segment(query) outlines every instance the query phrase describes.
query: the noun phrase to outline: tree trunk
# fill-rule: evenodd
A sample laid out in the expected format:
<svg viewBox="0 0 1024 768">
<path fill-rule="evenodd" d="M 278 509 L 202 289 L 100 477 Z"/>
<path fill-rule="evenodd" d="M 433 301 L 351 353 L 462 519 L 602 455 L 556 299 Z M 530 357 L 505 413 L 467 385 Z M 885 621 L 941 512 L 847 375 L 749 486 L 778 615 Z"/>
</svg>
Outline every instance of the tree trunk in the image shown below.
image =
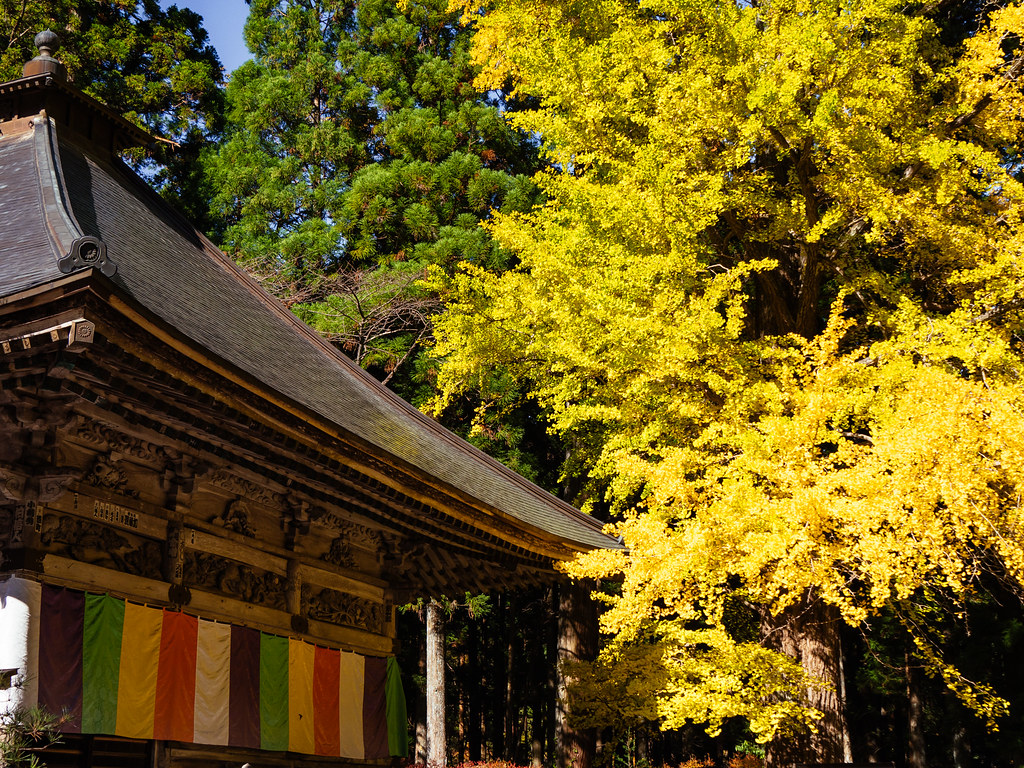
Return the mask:
<svg viewBox="0 0 1024 768">
<path fill-rule="evenodd" d="M 467 678 L 468 712 L 468 756 L 470 762 L 480 762 L 482 758 L 482 739 L 484 724 L 481 710 L 482 706 L 481 681 L 483 672 L 480 662 L 479 642 L 480 624 L 478 620 L 470 620 L 467 627 L 467 654 L 468 674 Z"/>
<path fill-rule="evenodd" d="M 558 616 L 559 600 L 557 587 L 552 587 L 547 590 L 546 596 L 547 614 L 545 624 L 545 671 L 546 675 L 545 688 L 545 719 L 544 723 L 545 753 L 545 764 L 552 764 L 556 754 L 556 744 L 555 723 L 559 682 L 558 668 Z"/>
<path fill-rule="evenodd" d="M 491 689 L 489 713 L 491 756 L 495 759 L 506 759 L 505 735 L 505 695 L 507 683 L 506 654 L 506 635 L 508 631 L 509 617 L 508 594 L 499 594 L 496 603 L 497 628 L 489 639 L 487 666 L 493 677 Z"/>
<path fill-rule="evenodd" d="M 426 688 L 424 687 L 422 694 L 416 697 L 415 710 L 415 743 L 414 760 L 415 764 L 423 765 L 427 764 L 427 728 L 426 724 L 427 714 L 427 701 Z M 424 634 L 419 636 L 421 640 L 418 656 L 418 672 L 421 680 L 426 680 L 427 672 L 426 639 Z M 421 621 L 426 625 L 426 608 L 419 611 Z"/>
<path fill-rule="evenodd" d="M 767 762 L 768 766 L 785 766 L 794 763 L 833 763 L 852 762 L 852 753 L 845 715 L 843 668 L 839 628 L 841 620 L 837 610 L 808 595 L 774 620 L 769 635 L 769 645 L 797 660 L 810 677 L 822 683 L 807 690 L 805 703 L 823 714 L 816 724 L 816 732 L 774 741 L 768 745 Z"/>
<path fill-rule="evenodd" d="M 591 597 L 589 584 L 581 582 L 563 582 L 559 588 L 558 645 L 557 659 L 559 666 L 556 717 L 556 755 L 558 768 L 592 768 L 596 750 L 596 734 L 594 729 L 576 729 L 571 724 L 567 693 L 568 687 L 571 682 L 562 671 L 562 663 L 571 660 L 592 660 L 596 657 L 598 633 L 596 605 Z"/>
<path fill-rule="evenodd" d="M 504 734 L 505 752 L 506 759 L 513 763 L 517 763 L 519 744 L 518 722 L 515 705 L 517 658 L 516 650 L 518 639 L 515 620 L 507 620 L 519 616 L 521 605 L 517 595 L 509 595 L 507 606 L 508 613 L 506 622 L 505 675 L 506 687 L 504 693 L 504 713 L 503 717 L 505 728 Z"/>
<path fill-rule="evenodd" d="M 426 689 L 427 711 L 426 721 L 427 739 L 427 759 L 426 763 L 429 768 L 444 768 L 446 764 L 445 699 L 444 623 L 443 608 L 431 599 L 427 607 L 426 634 Z"/>
<path fill-rule="evenodd" d="M 923 727 L 923 704 L 920 681 L 920 669 L 912 664 L 913 659 L 908 649 L 905 654 L 905 670 L 906 690 L 908 706 L 907 715 L 907 768 L 926 768 L 925 742 Z"/>
<path fill-rule="evenodd" d="M 963 719 L 963 709 L 955 694 L 947 688 L 944 692 L 946 707 L 946 721 L 953 724 L 951 739 L 952 763 L 955 768 L 966 768 L 972 764 L 972 753 Z"/>
</svg>

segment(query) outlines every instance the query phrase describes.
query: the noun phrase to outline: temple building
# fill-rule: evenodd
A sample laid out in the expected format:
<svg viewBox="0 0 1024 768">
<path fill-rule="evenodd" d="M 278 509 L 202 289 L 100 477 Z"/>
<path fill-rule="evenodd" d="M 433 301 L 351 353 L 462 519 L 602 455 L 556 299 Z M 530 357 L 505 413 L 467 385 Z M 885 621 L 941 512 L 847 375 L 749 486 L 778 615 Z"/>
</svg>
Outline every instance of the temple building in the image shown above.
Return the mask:
<svg viewBox="0 0 1024 768">
<path fill-rule="evenodd" d="M 0 84 L 0 706 L 38 706 L 66 716 L 63 743 L 43 758 L 51 766 L 377 765 L 406 754 L 404 705 L 396 664 L 395 607 L 414 598 L 540 584 L 557 578 L 553 565 L 579 552 L 612 545 L 599 524 L 460 440 L 393 394 L 297 319 L 165 202 L 119 159 L 119 151 L 152 141 L 144 132 L 73 87 L 50 52 L 53 34 L 43 33 L 21 79 Z"/>
</svg>

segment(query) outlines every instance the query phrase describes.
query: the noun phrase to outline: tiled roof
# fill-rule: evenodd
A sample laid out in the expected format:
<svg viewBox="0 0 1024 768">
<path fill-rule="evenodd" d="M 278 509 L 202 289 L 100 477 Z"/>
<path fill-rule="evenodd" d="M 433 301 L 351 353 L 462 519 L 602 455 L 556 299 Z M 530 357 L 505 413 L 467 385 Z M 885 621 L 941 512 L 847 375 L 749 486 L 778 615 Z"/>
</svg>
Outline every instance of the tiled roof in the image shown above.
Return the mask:
<svg viewBox="0 0 1024 768">
<path fill-rule="evenodd" d="M 89 235 L 101 238 L 118 270 L 111 280 L 117 288 L 200 347 L 321 418 L 507 516 L 556 535 L 582 549 L 614 545 L 597 522 L 512 472 L 405 403 L 304 325 L 173 210 L 125 165 L 105 152 L 55 136 L 59 133 L 45 120 L 23 134 L 0 138 L 0 299 L 63 278 L 56 264 L 75 236 Z M 69 203 L 75 222 L 63 213 L 62 199 Z"/>
</svg>

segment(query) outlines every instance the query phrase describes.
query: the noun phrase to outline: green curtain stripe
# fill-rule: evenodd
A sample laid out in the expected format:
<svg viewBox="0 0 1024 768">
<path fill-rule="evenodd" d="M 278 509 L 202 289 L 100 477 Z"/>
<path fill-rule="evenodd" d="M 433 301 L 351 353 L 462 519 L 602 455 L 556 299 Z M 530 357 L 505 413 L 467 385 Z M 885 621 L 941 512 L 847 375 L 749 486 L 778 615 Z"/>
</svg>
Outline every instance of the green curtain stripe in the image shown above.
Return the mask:
<svg viewBox="0 0 1024 768">
<path fill-rule="evenodd" d="M 85 598 L 85 606 L 83 634 L 83 698 L 81 732 L 85 733 L 114 734 L 116 725 L 121 648 L 125 609 L 125 602 L 107 595 L 87 594 Z"/>
<path fill-rule="evenodd" d="M 386 713 L 389 755 L 397 757 L 406 757 L 408 753 L 408 738 L 406 701 L 397 660 L 393 657 L 387 657 L 385 690 L 386 698 Z"/>
<path fill-rule="evenodd" d="M 287 751 L 289 747 L 289 712 L 288 708 L 289 680 L 288 661 L 289 657 L 288 638 L 260 632 L 260 734 L 261 748 L 265 750 Z"/>
</svg>

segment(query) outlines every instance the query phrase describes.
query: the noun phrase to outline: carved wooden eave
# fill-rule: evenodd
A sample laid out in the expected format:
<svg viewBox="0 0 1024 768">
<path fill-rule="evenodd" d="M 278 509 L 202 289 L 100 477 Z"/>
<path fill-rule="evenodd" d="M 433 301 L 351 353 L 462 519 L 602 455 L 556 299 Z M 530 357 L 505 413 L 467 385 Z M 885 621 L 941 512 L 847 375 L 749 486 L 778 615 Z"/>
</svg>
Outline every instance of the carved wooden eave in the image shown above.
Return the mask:
<svg viewBox="0 0 1024 768">
<path fill-rule="evenodd" d="M 9 567 L 36 569 L 71 584 L 93 578 L 72 563 L 133 572 L 146 596 L 226 616 L 255 605 L 248 622 L 332 637 L 353 647 L 370 647 L 389 632 L 389 606 L 412 597 L 549 582 L 556 562 L 596 547 L 614 546 L 594 521 L 534 486 L 449 433 L 386 390 L 288 312 L 173 211 L 111 154 L 112 149 L 141 141 L 141 133 L 69 87 L 37 77 L 0 85 L 0 467 L 0 513 L 19 519 L 26 536 L 5 541 Z M 94 531 L 95 519 L 119 527 L 115 534 Z M 148 527 L 146 534 L 123 528 L 124 518 Z"/>
<path fill-rule="evenodd" d="M 7 474 L 18 488 L 39 477 L 40 464 L 60 463 L 32 455 L 31 444 L 57 441 L 97 448 L 99 458 L 124 451 L 109 440 L 133 438 L 153 447 L 148 461 L 137 455 L 137 466 L 163 475 L 185 460 L 209 487 L 235 499 L 303 512 L 280 515 L 285 540 L 303 527 L 332 531 L 347 524 L 377 533 L 374 556 L 380 566 L 377 576 L 401 597 L 474 589 L 486 591 L 517 584 L 539 583 L 551 577 L 553 561 L 569 556 L 574 550 L 544 530 L 526 527 L 494 510 L 480 509 L 426 481 L 414 469 L 385 461 L 351 436 L 323 430 L 284 407 L 258 397 L 250 387 L 218 377 L 181 350 L 160 343 L 156 337 L 112 308 L 102 275 L 84 274 L 75 281 L 67 280 L 57 289 L 60 297 L 31 296 L 37 307 L 17 313 L 26 322 L 6 326 L 8 337 L 0 340 L 0 407 L 4 412 L 0 434 L 7 445 L 25 445 L 25 453 L 8 465 Z M 79 471 L 80 479 L 100 486 L 111 470 L 98 471 L 95 458 Z M 41 441 L 28 434 L 26 423 L 51 430 Z M 259 544 L 267 554 L 290 555 L 282 546 Z M 31 315 L 61 307 L 59 312 L 28 320 Z M 58 467 L 51 474 L 58 479 L 71 478 Z M 229 538 L 245 535 L 229 530 L 219 533 Z M 91 341 L 81 341 L 83 329 Z"/>
</svg>

